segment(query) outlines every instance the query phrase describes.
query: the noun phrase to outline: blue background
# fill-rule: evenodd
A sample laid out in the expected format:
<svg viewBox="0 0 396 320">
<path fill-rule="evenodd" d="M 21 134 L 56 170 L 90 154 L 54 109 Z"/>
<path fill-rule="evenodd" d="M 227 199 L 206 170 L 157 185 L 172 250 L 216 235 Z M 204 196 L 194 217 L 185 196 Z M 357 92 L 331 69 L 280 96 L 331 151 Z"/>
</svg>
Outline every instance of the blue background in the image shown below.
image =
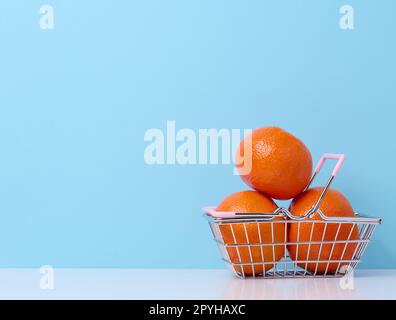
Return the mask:
<svg viewBox="0 0 396 320">
<path fill-rule="evenodd" d="M 1 1 L 0 3 L 0 267 L 34 267 L 46 264 L 61 267 L 211 268 L 223 266 L 200 210 L 201 206 L 217 204 L 227 195 L 246 188 L 229 166 L 148 166 L 143 159 L 145 130 L 152 128 L 165 129 L 166 120 L 175 120 L 177 128 L 253 128 L 269 125 L 279 125 L 301 138 L 310 148 L 316 161 L 323 152 L 345 152 L 349 158 L 334 187 L 346 194 L 356 209 L 365 214 L 384 218 L 384 223 L 378 230 L 361 266 L 368 268 L 396 268 L 396 243 L 394 201 L 396 177 L 394 167 L 395 156 L 396 76 L 395 1 L 295 1 L 230 0 L 52 1 Z M 346 3 L 353 5 L 355 12 L 355 31 L 342 31 L 339 27 L 339 7 Z M 44 31 L 39 28 L 39 7 L 47 2 L 55 8 L 55 30 Z"/>
</svg>

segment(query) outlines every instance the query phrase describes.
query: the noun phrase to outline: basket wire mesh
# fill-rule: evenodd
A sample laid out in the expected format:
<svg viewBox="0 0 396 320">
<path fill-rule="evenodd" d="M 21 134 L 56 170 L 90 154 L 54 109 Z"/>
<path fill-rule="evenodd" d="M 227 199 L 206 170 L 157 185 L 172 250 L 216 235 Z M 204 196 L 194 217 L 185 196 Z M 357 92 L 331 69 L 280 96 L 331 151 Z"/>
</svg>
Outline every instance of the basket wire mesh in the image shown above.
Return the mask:
<svg viewBox="0 0 396 320">
<path fill-rule="evenodd" d="M 339 159 L 338 164 L 316 204 L 303 216 L 293 216 L 291 212 L 284 208 L 279 208 L 275 213 L 218 213 L 214 207 L 205 208 L 204 212 L 223 259 L 228 264 L 235 275 L 241 278 L 298 278 L 321 277 L 342 277 L 354 270 L 359 263 L 372 237 L 377 225 L 381 223 L 381 219 L 362 217 L 356 213 L 355 217 L 328 217 L 319 209 L 324 198 L 344 160 L 344 155 L 324 155 L 316 169 L 311 181 L 310 186 L 326 159 Z M 321 219 L 311 219 L 315 215 Z M 292 229 L 294 233 L 291 238 Z"/>
</svg>

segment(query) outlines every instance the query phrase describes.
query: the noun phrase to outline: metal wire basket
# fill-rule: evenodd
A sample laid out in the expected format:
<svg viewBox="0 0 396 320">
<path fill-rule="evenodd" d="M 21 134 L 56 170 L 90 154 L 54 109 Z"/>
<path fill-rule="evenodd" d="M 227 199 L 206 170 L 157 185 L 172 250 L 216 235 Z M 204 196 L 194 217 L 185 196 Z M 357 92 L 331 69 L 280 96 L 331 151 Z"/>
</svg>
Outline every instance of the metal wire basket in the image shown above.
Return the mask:
<svg viewBox="0 0 396 320">
<path fill-rule="evenodd" d="M 274 213 L 248 213 L 218 212 L 215 207 L 204 208 L 205 216 L 208 221 L 215 240 L 220 250 L 223 260 L 228 263 L 231 269 L 237 277 L 244 278 L 250 277 L 259 278 L 297 278 L 320 277 L 341 277 L 353 271 L 359 263 L 369 243 L 377 225 L 381 223 L 381 219 L 364 217 L 356 213 L 354 217 L 326 217 L 320 209 L 323 200 L 334 179 L 342 166 L 345 159 L 344 155 L 325 154 L 320 161 L 311 180 L 310 186 L 326 160 L 335 158 L 338 162 L 329 180 L 316 204 L 304 216 L 294 216 L 288 209 L 280 208 Z M 290 241 L 290 230 L 294 230 L 294 241 Z"/>
</svg>

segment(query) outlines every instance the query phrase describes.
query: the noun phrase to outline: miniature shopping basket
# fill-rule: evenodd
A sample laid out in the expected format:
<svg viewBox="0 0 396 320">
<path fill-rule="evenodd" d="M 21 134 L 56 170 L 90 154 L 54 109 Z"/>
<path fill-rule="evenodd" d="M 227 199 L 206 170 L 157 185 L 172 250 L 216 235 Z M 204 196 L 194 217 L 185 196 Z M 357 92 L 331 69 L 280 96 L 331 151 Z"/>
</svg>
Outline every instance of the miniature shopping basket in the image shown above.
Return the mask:
<svg viewBox="0 0 396 320">
<path fill-rule="evenodd" d="M 343 164 L 345 155 L 325 154 L 319 162 L 309 185 L 310 186 L 327 159 L 339 160 L 329 180 L 315 205 L 303 216 L 294 216 L 288 209 L 280 208 L 272 213 L 245 213 L 217 212 L 215 207 L 204 208 L 205 216 L 208 222 L 223 259 L 227 263 L 234 274 L 240 278 L 294 278 L 327 277 L 342 277 L 352 272 L 359 263 L 377 226 L 381 223 L 381 219 L 364 217 L 355 212 L 355 217 L 329 217 L 324 215 L 320 208 L 328 190 Z"/>
</svg>

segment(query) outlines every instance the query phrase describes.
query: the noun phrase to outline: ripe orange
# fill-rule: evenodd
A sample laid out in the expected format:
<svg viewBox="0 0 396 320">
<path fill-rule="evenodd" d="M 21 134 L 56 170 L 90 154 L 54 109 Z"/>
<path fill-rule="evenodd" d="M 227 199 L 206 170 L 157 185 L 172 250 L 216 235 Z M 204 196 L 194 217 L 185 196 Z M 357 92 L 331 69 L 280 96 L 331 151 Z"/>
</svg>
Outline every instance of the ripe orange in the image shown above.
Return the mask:
<svg viewBox="0 0 396 320">
<path fill-rule="evenodd" d="M 235 271 L 246 276 L 260 275 L 272 269 L 275 264 L 271 262 L 277 262 L 283 257 L 285 250 L 285 245 L 272 246 L 260 245 L 259 244 L 285 243 L 286 238 L 285 227 L 285 223 L 278 222 L 274 223 L 259 223 L 254 222 L 245 224 L 240 223 L 232 224 L 220 224 L 219 228 L 225 244 L 242 244 L 242 246 L 236 247 L 226 247 L 231 263 L 257 263 L 254 267 L 247 265 L 242 267 L 236 266 Z M 228 197 L 218 206 L 217 211 L 225 212 L 248 213 L 266 213 L 271 214 L 278 208 L 274 201 L 266 196 L 255 191 L 244 191 L 235 193 Z M 249 248 L 246 244 L 258 244 Z M 264 262 L 270 262 L 269 264 L 261 264 Z M 274 220 L 283 220 L 281 217 Z"/>
<path fill-rule="evenodd" d="M 293 261 L 300 261 L 299 266 L 313 273 L 317 272 L 318 275 L 333 274 L 344 266 L 350 265 L 348 262 L 336 263 L 328 263 L 329 260 L 352 260 L 357 247 L 357 243 L 350 243 L 348 244 L 344 243 L 333 244 L 331 243 L 322 245 L 318 244 L 310 244 L 288 245 L 288 251 Z M 328 223 L 326 226 L 319 214 L 315 212 L 315 215 L 309 220 L 320 221 L 315 223 L 304 222 L 300 223 L 296 222 L 290 224 L 288 228 L 288 242 L 296 243 L 301 242 L 341 241 L 350 240 L 359 240 L 359 234 L 357 226 L 353 224 Z M 329 189 L 320 207 L 323 214 L 329 217 L 352 217 L 355 215 L 352 207 L 348 200 L 338 191 Z M 300 216 L 305 215 L 307 211 L 315 205 L 324 188 L 314 188 L 306 191 L 293 200 L 290 210 L 293 215 Z M 327 261 L 327 263 L 312 263 L 312 261 Z"/>
<path fill-rule="evenodd" d="M 293 198 L 305 190 L 310 180 L 312 172 L 312 157 L 310 152 L 303 142 L 281 128 L 275 127 L 265 127 L 255 130 L 241 142 L 236 155 L 237 164 L 237 168 L 242 178 L 248 185 L 274 199 L 285 200 Z M 244 172 L 244 168 L 249 166 L 251 163 L 251 168 L 250 172 Z M 251 156 L 251 160 L 246 158 Z"/>
</svg>

